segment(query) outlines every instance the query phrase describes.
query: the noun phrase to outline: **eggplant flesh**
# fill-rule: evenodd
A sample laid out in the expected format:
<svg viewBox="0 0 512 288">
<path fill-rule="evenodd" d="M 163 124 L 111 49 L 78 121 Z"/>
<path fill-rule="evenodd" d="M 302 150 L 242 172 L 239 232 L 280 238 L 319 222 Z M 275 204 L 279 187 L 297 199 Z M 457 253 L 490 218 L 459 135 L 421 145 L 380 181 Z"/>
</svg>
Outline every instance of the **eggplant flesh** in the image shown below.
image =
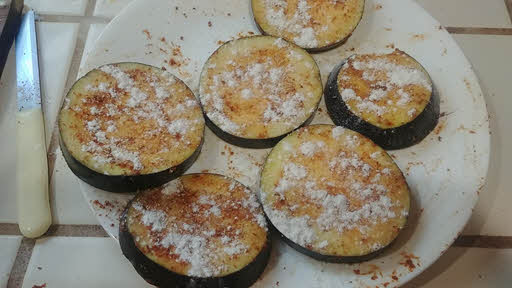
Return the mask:
<svg viewBox="0 0 512 288">
<path fill-rule="evenodd" d="M 248 148 L 271 148 L 285 136 L 298 128 L 308 125 L 312 120 L 320 102 L 323 90 L 319 68 L 313 58 L 303 49 L 294 44 L 278 38 L 260 35 L 235 40 L 225 43 L 214 52 L 205 63 L 200 79 L 200 99 L 207 125 L 216 135 L 224 141 L 233 145 Z M 304 96 L 300 103 L 295 103 L 290 89 Z M 224 121 L 228 120 L 235 122 L 238 129 L 231 131 Z M 245 97 L 243 91 L 255 94 L 262 94 L 256 97 Z M 237 56 L 240 50 L 254 57 Z M 282 81 L 283 83 L 269 85 L 268 81 Z M 296 110 L 289 114 L 296 116 L 286 115 L 286 109 Z M 261 70 L 255 71 L 254 67 L 258 65 Z M 288 61 L 283 61 L 282 57 L 286 57 Z M 278 91 L 270 92 L 275 87 Z M 266 60 L 269 56 L 273 61 Z M 272 113 L 265 114 L 270 109 Z M 279 98 L 278 102 L 275 97 Z"/>
<path fill-rule="evenodd" d="M 440 115 L 440 101 L 438 92 L 433 84 L 429 101 L 421 113 L 413 120 L 399 127 L 384 129 L 371 124 L 365 121 L 353 113 L 342 99 L 338 84 L 338 76 L 347 59 L 345 59 L 333 69 L 328 78 L 324 94 L 327 110 L 332 120 L 336 125 L 345 127 L 358 132 L 366 136 L 372 140 L 378 145 L 387 150 L 393 150 L 406 148 L 414 145 L 420 142 L 434 130 L 438 123 Z"/>
<path fill-rule="evenodd" d="M 229 275 L 222 277 L 201 278 L 182 275 L 171 271 L 163 267 L 152 261 L 139 250 L 136 245 L 133 236 L 129 231 L 127 225 L 127 215 L 126 210 L 121 217 L 119 237 L 120 246 L 123 253 L 131 263 L 139 275 L 149 283 L 158 287 L 165 288 L 202 288 L 249 287 L 256 282 L 266 266 L 270 257 L 271 247 L 270 233 L 267 234 L 267 238 L 265 246 L 254 260 L 248 265 L 242 269 Z"/>
</svg>

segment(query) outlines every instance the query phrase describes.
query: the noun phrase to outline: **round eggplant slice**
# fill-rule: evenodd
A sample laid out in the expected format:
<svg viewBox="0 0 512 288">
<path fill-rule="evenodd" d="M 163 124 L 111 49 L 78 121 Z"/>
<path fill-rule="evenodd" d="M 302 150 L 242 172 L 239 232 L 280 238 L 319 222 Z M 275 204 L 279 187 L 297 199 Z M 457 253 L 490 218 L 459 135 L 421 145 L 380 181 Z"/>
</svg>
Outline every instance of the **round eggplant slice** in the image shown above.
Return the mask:
<svg viewBox="0 0 512 288">
<path fill-rule="evenodd" d="M 322 85 L 319 69 L 313 58 L 303 49 L 282 39 L 268 36 L 253 36 L 232 41 L 225 44 L 212 54 L 204 66 L 200 81 L 200 100 L 206 116 L 207 124 L 217 136 L 225 141 L 238 146 L 253 148 L 266 148 L 274 146 L 277 142 L 290 132 L 311 120 L 322 96 Z"/>
<path fill-rule="evenodd" d="M 158 68 L 138 63 L 116 63 L 102 66 L 89 72 L 75 83 L 66 96 L 59 115 L 60 144 L 63 155 L 72 172 L 84 181 L 93 186 L 110 192 L 129 192 L 159 186 L 183 174 L 186 169 L 191 166 L 199 154 L 203 139 L 204 129 L 204 120 L 200 106 L 192 91 L 180 80 L 171 74 Z"/>
<path fill-rule="evenodd" d="M 283 38 L 311 52 L 319 52 L 331 49 L 342 44 L 348 39 L 359 23 L 362 17 L 365 3 L 365 0 L 345 0 L 341 1 L 323 0 L 252 0 L 252 9 L 255 21 L 260 30 L 265 34 Z"/>
<path fill-rule="evenodd" d="M 256 281 L 266 267 L 270 255 L 271 245 L 264 215 L 256 195 L 243 185 L 232 179 L 217 174 L 189 174 L 181 177 L 161 187 L 149 189 L 140 193 L 129 203 L 121 217 L 119 240 L 122 251 L 138 272 L 147 282 L 160 287 L 198 287 L 213 288 L 236 287 L 249 287 Z"/>
<path fill-rule="evenodd" d="M 387 153 L 365 136 L 351 130 L 331 125 L 312 125 L 293 132 L 278 143 L 269 154 L 261 174 L 260 195 L 264 211 L 272 225 L 279 231 L 287 243 L 300 252 L 322 261 L 331 262 L 361 262 L 376 256 L 395 239 L 406 223 L 410 205 L 410 194 L 408 186 L 402 173 Z"/>
<path fill-rule="evenodd" d="M 359 132 L 363 134 L 385 149 L 391 150 L 409 147 L 420 142 L 435 128 L 439 120 L 440 110 L 439 97 L 426 70 L 414 58 L 399 50 L 395 50 L 392 54 L 381 54 L 353 55 L 339 64 L 331 73 L 326 84 L 325 99 L 328 111 L 334 123 Z"/>
</svg>

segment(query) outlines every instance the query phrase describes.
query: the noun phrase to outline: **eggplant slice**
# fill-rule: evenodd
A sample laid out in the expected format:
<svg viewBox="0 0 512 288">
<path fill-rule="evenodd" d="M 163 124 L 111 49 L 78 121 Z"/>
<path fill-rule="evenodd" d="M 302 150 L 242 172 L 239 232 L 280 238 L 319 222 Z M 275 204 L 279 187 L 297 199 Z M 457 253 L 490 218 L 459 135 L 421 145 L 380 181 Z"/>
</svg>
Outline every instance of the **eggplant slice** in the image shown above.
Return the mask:
<svg viewBox="0 0 512 288">
<path fill-rule="evenodd" d="M 226 43 L 211 55 L 203 68 L 200 81 L 200 100 L 204 111 L 207 124 L 218 137 L 234 145 L 251 148 L 265 148 L 272 147 L 287 134 L 311 120 L 321 99 L 323 89 L 318 66 L 312 57 L 303 49 L 282 39 L 268 36 L 254 36 L 236 40 Z"/>
<path fill-rule="evenodd" d="M 260 195 L 264 211 L 270 222 L 282 236 L 288 244 L 300 252 L 321 261 L 332 262 L 359 262 L 368 260 L 377 255 L 395 239 L 406 223 L 410 207 L 410 192 L 402 172 L 385 151 L 363 135 L 342 127 L 330 125 L 313 125 L 299 129 L 292 133 L 279 142 L 270 153 L 264 165 L 261 176 Z"/>
<path fill-rule="evenodd" d="M 260 30 L 265 34 L 283 38 L 298 45 L 311 52 L 319 52 L 334 48 L 344 43 L 356 28 L 362 17 L 365 3 L 365 0 L 345 0 L 341 1 L 321 0 L 252 0 L 252 9 L 255 21 Z"/>
<path fill-rule="evenodd" d="M 436 127 L 440 114 L 440 103 L 439 96 L 426 70 L 414 58 L 399 50 L 395 50 L 392 54 L 381 54 L 354 55 L 343 61 L 331 72 L 326 85 L 325 96 L 326 105 L 331 118 L 336 125 L 343 126 L 363 134 L 385 149 L 390 150 L 409 147 L 420 142 Z"/>
<path fill-rule="evenodd" d="M 89 72 L 74 84 L 66 96 L 59 115 L 60 144 L 63 155 L 72 172 L 84 181 L 93 186 L 110 192 L 129 192 L 159 186 L 183 174 L 186 169 L 191 166 L 199 154 L 203 139 L 204 129 L 204 120 L 200 106 L 192 91 L 180 80 L 171 74 L 158 68 L 138 63 L 116 63 L 102 66 Z"/>
<path fill-rule="evenodd" d="M 150 189 L 139 193 L 127 206 L 121 217 L 119 240 L 122 251 L 140 275 L 149 283 L 162 288 L 198 287 L 213 288 L 235 287 L 240 288 L 251 286 L 258 278 L 266 267 L 271 252 L 271 244 L 265 218 L 256 194 L 240 183 L 224 176 L 213 174 L 189 174 L 181 177 L 161 187 Z"/>
</svg>

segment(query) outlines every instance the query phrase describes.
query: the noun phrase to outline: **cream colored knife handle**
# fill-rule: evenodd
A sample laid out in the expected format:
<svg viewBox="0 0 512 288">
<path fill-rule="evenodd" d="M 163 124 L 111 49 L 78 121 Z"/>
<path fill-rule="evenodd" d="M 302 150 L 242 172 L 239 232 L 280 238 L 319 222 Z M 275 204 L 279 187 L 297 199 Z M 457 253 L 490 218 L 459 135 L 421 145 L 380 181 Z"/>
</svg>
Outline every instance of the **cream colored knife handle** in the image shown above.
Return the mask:
<svg viewBox="0 0 512 288">
<path fill-rule="evenodd" d="M 51 224 L 51 215 L 49 203 L 48 188 L 48 172 L 43 115 L 40 107 L 24 110 L 17 112 L 16 118 L 17 122 L 17 168 L 16 172 L 18 221 L 20 230 L 23 235 L 30 238 L 35 238 L 44 234 L 48 229 Z"/>
</svg>

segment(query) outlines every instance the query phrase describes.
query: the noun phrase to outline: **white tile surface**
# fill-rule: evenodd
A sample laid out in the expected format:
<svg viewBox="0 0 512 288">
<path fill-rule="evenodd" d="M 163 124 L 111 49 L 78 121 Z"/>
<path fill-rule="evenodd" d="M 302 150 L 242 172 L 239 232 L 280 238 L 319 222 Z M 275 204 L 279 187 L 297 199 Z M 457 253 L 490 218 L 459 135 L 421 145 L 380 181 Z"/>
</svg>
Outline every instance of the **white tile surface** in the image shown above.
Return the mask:
<svg viewBox="0 0 512 288">
<path fill-rule="evenodd" d="M 22 238 L 21 236 L 0 236 L 0 248 L 1 246 L 0 253 L 0 287 L 6 287 L 12 267 L 16 258 L 17 252 L 19 248 Z"/>
<path fill-rule="evenodd" d="M 457 35 L 453 35 L 473 65 L 481 84 L 486 100 L 491 119 L 491 159 L 486 188 L 481 191 L 479 202 L 469 223 L 464 233 L 469 234 L 498 235 L 512 236 L 512 210 L 509 205 L 512 201 L 512 194 L 510 188 L 512 184 L 511 172 L 512 168 L 512 135 L 511 131 L 512 117 L 512 91 L 511 87 L 512 49 L 512 36 Z"/>
<path fill-rule="evenodd" d="M 94 47 L 94 43 L 98 38 L 107 25 L 108 24 L 91 24 L 88 32 L 87 37 L 84 48 L 83 56 L 80 63 L 80 69 L 83 67 L 84 63 L 88 56 L 88 54 L 92 47 Z M 79 72 L 78 75 L 83 75 L 83 74 Z"/>
<path fill-rule="evenodd" d="M 466 248 L 450 248 L 444 256 L 421 275 L 403 287 L 406 288 L 414 288 L 418 287 L 425 288 L 453 287 L 476 288 L 511 288 L 512 278 L 512 249 L 504 249 L 500 250 L 494 249 Z"/>
<path fill-rule="evenodd" d="M 41 85 L 43 101 L 43 109 L 45 118 L 46 136 L 48 145 L 56 120 L 60 102 L 65 92 L 64 87 L 67 79 L 68 73 L 76 42 L 79 23 L 56 23 L 38 22 L 36 26 L 38 38 L 40 67 Z"/>
<path fill-rule="evenodd" d="M 64 90 L 72 57 L 74 52 L 79 24 L 61 23 L 43 23 L 38 23 L 39 42 L 40 46 L 41 72 L 44 106 L 47 143 L 50 141 L 52 131 L 55 127 L 60 103 L 62 98 L 67 91 Z M 57 150 L 54 171 L 50 183 L 50 195 L 53 220 L 53 224 L 99 224 L 93 215 L 83 197 L 78 185 L 76 176 L 70 171 L 65 162 L 60 151 L 61 150 Z M 60 49 L 55 49 L 55 47 L 60 47 Z"/>
<path fill-rule="evenodd" d="M 36 26 L 38 38 L 41 84 L 47 143 L 49 143 L 57 116 L 60 101 L 62 96 L 75 46 L 79 23 L 52 23 L 38 22 Z M 74 175 L 68 175 L 67 166 L 59 170 L 52 179 L 52 206 L 54 217 L 54 223 L 69 224 L 98 224 L 91 214 L 79 191 Z M 17 218 L 16 213 L 15 174 L 15 156 L 16 146 L 14 137 L 0 137 L 0 156 L 2 160 L 0 167 L 0 222 L 7 223 L 15 223 Z M 16 71 L 14 50 L 12 50 L 0 81 L 0 135 L 15 135 L 16 85 Z"/>
<path fill-rule="evenodd" d="M 0 135 L 11 135 L 6 137 L 0 137 L 0 193 L 0 223 L 15 223 L 17 218 L 16 213 L 16 206 L 15 181 L 13 180 L 16 176 L 15 172 L 16 154 L 16 142 L 15 138 L 16 126 L 15 118 L 16 104 L 16 71 L 14 45 L 13 45 L 0 81 Z"/>
<path fill-rule="evenodd" d="M 86 288 L 95 287 L 151 287 L 135 271 L 129 262 L 122 254 L 118 245 L 111 238 L 76 238 L 52 237 L 37 241 L 25 275 L 23 287 L 29 288 L 46 283 L 48 288 L 63 288 L 72 287 L 77 288 L 82 287 Z"/>
<path fill-rule="evenodd" d="M 53 220 L 53 224 L 87 224 L 98 225 L 98 222 L 92 213 L 86 201 L 83 197 L 77 181 L 77 177 L 73 174 L 66 164 L 61 152 L 60 149 L 57 149 L 55 167 L 50 186 L 51 203 Z"/>
<path fill-rule="evenodd" d="M 96 5 L 94 12 L 94 16 L 99 16 L 111 18 L 115 17 L 124 7 L 132 1 L 133 0 L 97 0 Z"/>
<path fill-rule="evenodd" d="M 509 16 L 507 12 L 504 0 L 415 0 L 423 7 L 444 26 L 478 27 L 497 27 L 499 28 L 512 27 L 512 24 Z"/>
<path fill-rule="evenodd" d="M 86 5 L 88 0 L 24 0 L 25 5 L 33 9 L 39 13 L 44 14 L 70 15 L 84 15 L 85 13 Z"/>
</svg>

